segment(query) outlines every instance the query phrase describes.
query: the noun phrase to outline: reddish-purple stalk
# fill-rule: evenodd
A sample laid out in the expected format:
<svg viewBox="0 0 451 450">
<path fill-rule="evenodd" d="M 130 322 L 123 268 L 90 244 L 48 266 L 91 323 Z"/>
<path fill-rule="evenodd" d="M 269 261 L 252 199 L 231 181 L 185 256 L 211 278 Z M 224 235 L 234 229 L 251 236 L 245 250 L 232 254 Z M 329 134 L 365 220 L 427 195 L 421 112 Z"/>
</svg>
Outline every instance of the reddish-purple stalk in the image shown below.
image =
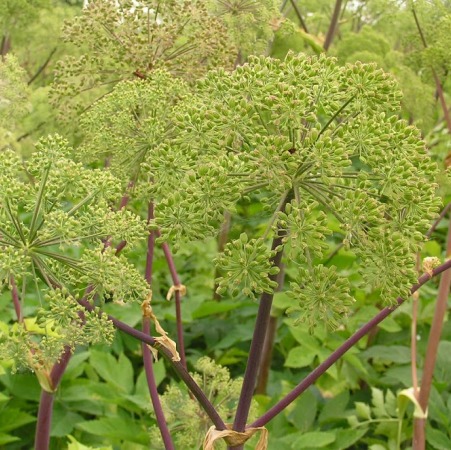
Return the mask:
<svg viewBox="0 0 451 450">
<path fill-rule="evenodd" d="M 66 346 L 64 351 L 61 357 L 57 363 L 55 363 L 50 373 L 50 381 L 53 392 L 48 392 L 41 388 L 41 393 L 38 412 L 37 423 L 35 431 L 35 450 L 48 450 L 50 441 L 50 435 L 55 394 L 64 373 L 72 355 L 71 347 Z"/>
<path fill-rule="evenodd" d="M 269 321 L 268 328 L 265 339 L 262 353 L 263 355 L 255 390 L 255 393 L 263 395 L 266 394 L 267 385 L 271 366 L 275 339 L 277 330 L 278 321 L 278 317 L 271 315 Z M 285 275 L 284 264 L 281 263 L 280 271 L 277 277 L 278 286 L 275 292 L 280 292 L 283 290 Z"/>
<path fill-rule="evenodd" d="M 247 420 L 261 362 L 263 347 L 268 327 L 274 293 L 270 293 L 264 292 L 261 296 L 252 340 L 241 391 L 235 418 L 233 426 L 233 430 L 241 432 L 245 430 Z M 272 247 L 272 251 L 281 246 L 283 238 L 285 235 L 285 230 L 278 228 L 277 236 L 273 240 Z M 271 259 L 272 265 L 280 269 L 282 261 L 283 250 L 279 250 Z M 281 211 L 284 211 L 286 204 L 292 199 L 291 192 L 286 195 Z M 277 281 L 277 274 L 269 277 L 272 281 Z M 233 447 L 241 450 L 244 446 Z"/>
<path fill-rule="evenodd" d="M 143 343 L 142 344 L 143 359 L 147 382 L 155 415 L 164 445 L 166 450 L 175 450 L 175 448 L 167 424 L 159 397 L 153 367 L 153 356 L 147 344 Z M 145 316 L 144 315 L 142 329 L 144 334 L 150 334 L 150 318 Z"/>
<path fill-rule="evenodd" d="M 138 340 L 148 345 L 155 347 L 170 363 L 179 376 L 194 396 L 197 399 L 212 422 L 218 430 L 225 430 L 226 426 L 214 407 L 208 399 L 205 394 L 189 373 L 181 361 L 173 361 L 173 356 L 170 350 L 156 342 L 153 337 L 136 329 L 117 319 L 110 315 L 107 315 L 108 319 L 113 323 L 115 327 Z M 89 311 L 93 310 L 95 307 L 85 300 L 78 300 L 79 303 Z"/>
<path fill-rule="evenodd" d="M 153 356 L 147 344 L 141 342 L 142 348 L 144 366 L 148 387 L 158 426 L 166 449 L 171 450 L 175 450 L 161 404 L 157 388 L 153 367 Z M 150 288 L 152 284 L 153 265 L 155 241 L 155 232 L 151 231 L 148 237 L 148 241 L 146 259 L 145 278 Z M 150 335 L 150 319 L 143 309 L 143 318 L 142 329 L 143 333 Z M 147 223 L 149 224 L 154 216 L 154 206 L 152 202 L 149 202 L 148 210 Z"/>
<path fill-rule="evenodd" d="M 50 442 L 50 431 L 52 419 L 53 408 L 54 398 L 54 394 L 46 391 L 42 389 L 40 398 L 36 429 L 35 438 L 35 450 L 48 450 Z"/>
<path fill-rule="evenodd" d="M 393 307 L 387 307 L 382 310 L 372 319 L 363 326 L 347 340 L 305 378 L 288 394 L 262 416 L 252 423 L 249 427 L 257 427 L 264 426 L 286 408 L 290 404 L 295 400 L 323 374 L 340 358 L 364 336 L 372 329 L 399 307 L 405 301 L 399 297 Z M 432 278 L 446 271 L 447 275 L 451 275 L 451 271 L 447 270 L 451 268 L 451 260 L 449 260 L 432 271 L 432 275 L 424 274 L 418 279 L 418 283 L 414 285 L 411 289 L 412 294 Z"/>
<path fill-rule="evenodd" d="M 175 299 L 176 319 L 178 346 L 178 350 L 181 360 L 182 364 L 186 367 L 186 360 L 184 340 L 184 335 L 182 318 L 181 305 L 181 294 L 179 290 L 175 290 Z M 162 247 L 168 266 L 174 286 L 177 287 L 181 285 L 180 281 L 170 249 L 168 244 L 165 241 L 162 245 Z"/>
<path fill-rule="evenodd" d="M 418 315 L 419 293 L 418 291 L 413 295 L 412 308 L 411 343 L 411 368 L 413 392 L 416 399 L 419 400 L 419 389 L 417 363 L 417 329 Z M 451 207 L 451 203 L 448 203 L 443 209 L 428 231 L 425 236 L 429 238 L 443 219 Z M 419 275 L 421 272 L 421 256 L 419 251 L 417 254 L 416 269 Z M 421 441 L 422 439 L 419 433 L 415 439 L 415 428 L 414 431 L 414 441 Z"/>
<path fill-rule="evenodd" d="M 444 321 L 447 311 L 447 306 L 451 283 L 451 270 L 441 276 L 433 321 L 431 325 L 423 368 L 423 372 L 418 397 L 419 403 L 423 411 L 427 411 L 430 393 L 433 380 L 433 375 Z M 414 418 L 414 429 L 413 448 L 416 450 L 423 450 L 425 447 L 425 433 L 426 419 L 420 419 Z M 451 258 L 451 219 L 450 221 L 447 236 L 446 257 Z"/>
</svg>

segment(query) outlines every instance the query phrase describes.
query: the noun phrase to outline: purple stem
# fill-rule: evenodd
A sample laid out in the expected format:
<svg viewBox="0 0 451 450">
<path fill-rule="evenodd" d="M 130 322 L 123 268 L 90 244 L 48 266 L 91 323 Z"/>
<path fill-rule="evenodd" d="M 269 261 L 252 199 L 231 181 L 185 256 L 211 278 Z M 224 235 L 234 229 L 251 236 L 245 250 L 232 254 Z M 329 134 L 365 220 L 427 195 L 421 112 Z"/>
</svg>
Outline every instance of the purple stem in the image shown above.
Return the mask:
<svg viewBox="0 0 451 450">
<path fill-rule="evenodd" d="M 373 328 L 399 307 L 405 300 L 401 298 L 397 298 L 397 304 L 392 307 L 387 307 L 382 310 L 372 319 L 363 326 L 337 349 L 322 363 L 305 378 L 289 393 L 275 405 L 263 415 L 251 424 L 250 427 L 260 427 L 265 425 L 282 411 L 291 403 L 295 400 L 323 374 L 342 356 Z M 412 295 L 423 285 L 432 278 L 447 270 L 451 267 L 451 260 L 449 260 L 432 271 L 432 276 L 428 274 L 424 274 L 418 279 L 418 283 L 411 288 Z"/>
<path fill-rule="evenodd" d="M 141 343 L 142 347 L 144 368 L 145 370 L 148 387 L 158 426 L 166 449 L 171 450 L 175 450 L 160 401 L 153 369 L 153 356 L 149 348 L 145 343 Z M 154 250 L 155 242 L 155 231 L 150 231 L 148 238 L 145 273 L 145 278 L 150 287 L 152 282 Z M 142 329 L 143 333 L 150 335 L 150 319 L 143 308 L 143 320 Z M 147 224 L 154 218 L 154 207 L 152 202 L 149 202 L 148 211 Z"/>
<path fill-rule="evenodd" d="M 35 450 L 48 450 L 50 441 L 50 431 L 52 418 L 54 397 L 54 393 L 51 393 L 41 389 L 41 393 L 39 407 L 36 430 L 35 439 Z"/>
<path fill-rule="evenodd" d="M 233 426 L 233 430 L 240 432 L 245 430 L 247 420 L 261 362 L 263 349 L 270 318 L 271 309 L 274 293 L 268 293 L 264 292 L 261 296 L 252 340 L 241 391 Z M 277 231 L 277 235 L 274 239 L 271 247 L 272 251 L 282 245 L 282 241 L 287 231 L 279 227 Z M 281 268 L 283 250 L 279 250 L 271 259 L 272 265 Z M 286 195 L 281 207 L 282 212 L 285 208 L 286 204 L 292 200 L 293 192 L 291 189 Z M 276 274 L 269 277 L 271 281 L 277 281 L 278 275 Z M 242 449 L 243 445 L 232 448 Z"/>
<path fill-rule="evenodd" d="M 148 346 L 144 343 L 142 343 L 143 360 L 147 381 L 152 403 L 156 417 L 156 418 L 164 444 L 166 450 L 175 450 L 175 448 L 167 425 L 157 389 L 157 387 L 153 369 L 153 356 Z M 150 334 L 150 317 L 143 317 L 143 333 Z"/>
<path fill-rule="evenodd" d="M 181 298 L 180 291 L 176 290 L 175 293 L 176 321 L 177 327 L 178 349 L 180 356 L 182 364 L 186 367 L 186 360 L 184 340 L 183 324 L 182 320 L 181 303 Z M 162 246 L 174 286 L 180 286 L 180 279 L 178 275 L 172 255 L 168 244 L 165 241 Z"/>
<path fill-rule="evenodd" d="M 261 362 L 263 349 L 270 318 L 273 296 L 274 294 L 263 293 L 261 297 L 255 326 L 244 377 L 236 414 L 233 426 L 233 430 L 241 432 L 245 430 L 247 420 Z M 281 267 L 282 251 L 279 251 L 272 259 L 273 265 Z M 282 236 L 274 239 L 272 246 L 273 250 L 282 243 Z M 273 275 L 269 278 L 275 281 L 278 275 Z M 243 449 L 244 446 L 228 447 L 229 448 Z"/>
<path fill-rule="evenodd" d="M 181 361 L 172 361 L 173 356 L 170 350 L 156 342 L 153 337 L 140 331 L 109 315 L 107 317 L 112 321 L 116 328 L 117 328 L 129 335 L 149 345 L 156 347 L 161 354 L 168 360 L 181 379 L 199 402 L 215 426 L 219 430 L 225 430 L 226 426 L 216 410 L 199 386 L 191 376 Z M 92 311 L 94 308 L 87 300 L 79 300 L 77 301 L 89 311 Z"/>
<path fill-rule="evenodd" d="M 52 419 L 54 398 L 56 393 L 52 392 L 48 392 L 41 388 L 41 393 L 35 435 L 35 450 L 48 450 L 50 441 L 50 435 Z M 70 347 L 66 346 L 63 354 L 58 362 L 54 364 L 50 374 L 51 385 L 54 391 L 58 388 L 60 382 L 70 360 L 72 353 Z"/>
</svg>

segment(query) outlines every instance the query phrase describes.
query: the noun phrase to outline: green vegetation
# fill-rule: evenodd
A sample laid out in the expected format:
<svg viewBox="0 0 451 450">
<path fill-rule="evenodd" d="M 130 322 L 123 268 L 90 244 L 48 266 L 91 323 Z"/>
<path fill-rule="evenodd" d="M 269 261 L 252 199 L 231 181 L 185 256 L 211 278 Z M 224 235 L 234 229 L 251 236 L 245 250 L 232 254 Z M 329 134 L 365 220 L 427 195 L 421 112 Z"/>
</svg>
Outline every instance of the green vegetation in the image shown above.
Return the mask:
<svg viewBox="0 0 451 450">
<path fill-rule="evenodd" d="M 449 309 L 451 229 L 445 219 L 450 209 L 451 124 L 448 86 L 450 5 L 446 2 L 251 0 L 6 0 L 0 7 L 0 282 L 0 448 L 11 449 L 232 449 L 451 449 L 451 390 Z"/>
</svg>

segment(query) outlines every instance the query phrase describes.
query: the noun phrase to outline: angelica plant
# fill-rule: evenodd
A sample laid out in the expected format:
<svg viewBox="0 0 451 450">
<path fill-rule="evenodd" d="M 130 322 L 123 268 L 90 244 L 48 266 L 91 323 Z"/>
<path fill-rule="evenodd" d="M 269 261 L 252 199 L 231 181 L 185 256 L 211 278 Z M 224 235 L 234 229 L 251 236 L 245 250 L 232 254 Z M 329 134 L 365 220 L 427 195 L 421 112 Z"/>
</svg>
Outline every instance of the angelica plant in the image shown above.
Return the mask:
<svg viewBox="0 0 451 450">
<path fill-rule="evenodd" d="M 122 257 L 115 256 L 113 248 L 104 246 L 126 239 L 131 246 L 143 237 L 146 227 L 146 223 L 127 211 L 112 211 L 109 203 L 120 194 L 120 184 L 110 172 L 85 168 L 67 157 L 71 152 L 65 140 L 57 135 L 41 140 L 36 146 L 36 150 L 25 166 L 14 152 L 6 150 L 0 154 L 2 168 L 1 183 L 3 193 L 0 212 L 1 280 L 3 287 L 19 288 L 16 305 L 18 323 L 7 333 L 2 333 L 1 359 L 13 359 L 17 369 L 28 368 L 39 372 L 41 365 L 49 367 L 60 358 L 66 347 L 74 349 L 76 345 L 105 341 L 110 342 L 113 336 L 112 323 L 94 309 L 88 313 L 78 302 L 89 285 L 90 289 L 86 299 L 93 302 L 96 295 L 102 298 L 109 296 L 119 302 L 145 298 L 148 293 L 148 288 L 135 268 Z M 38 297 L 39 305 L 32 329 L 22 314 L 32 291 Z M 34 335 L 41 336 L 37 341 Z"/>
<path fill-rule="evenodd" d="M 66 112 L 83 110 L 97 98 L 107 92 L 119 81 L 138 77 L 144 78 L 155 69 L 164 68 L 181 77 L 189 80 L 194 79 L 215 66 L 232 66 L 236 52 L 232 44 L 228 43 L 226 30 L 220 21 L 207 12 L 206 0 L 185 1 L 165 0 L 145 1 L 119 0 L 90 0 L 81 15 L 66 24 L 63 30 L 63 37 L 65 41 L 76 46 L 80 52 L 80 57 L 68 56 L 60 61 L 56 70 L 53 88 L 53 97 L 60 110 Z"/>
<path fill-rule="evenodd" d="M 158 242 L 168 243 L 175 248 L 182 242 L 203 239 L 218 232 L 224 208 L 232 211 L 239 200 L 248 195 L 259 195 L 269 212 L 264 235 L 242 236 L 228 245 L 215 261 L 222 277 L 218 280 L 218 293 L 240 298 L 261 296 L 255 331 L 234 427 L 237 432 L 244 431 L 274 290 L 281 262 L 294 267 L 298 273 L 288 292 L 294 303 L 287 311 L 296 324 L 306 323 L 312 329 L 322 322 L 333 330 L 341 325 L 353 302 L 349 281 L 335 268 L 318 264 L 324 256 L 330 223 L 337 222 L 344 237 L 343 244 L 354 253 L 361 265 L 362 285 L 379 293 L 383 303 L 393 306 L 398 294 L 406 298 L 416 278 L 414 257 L 424 239 L 422 234 L 439 207 L 434 180 L 437 168 L 429 160 L 417 130 L 397 117 L 401 96 L 393 79 L 373 65 L 360 64 L 339 66 L 333 58 L 289 54 L 284 61 L 263 57 L 250 57 L 249 62 L 231 72 L 220 69 L 210 72 L 190 88 L 167 72 L 157 71 L 147 79 L 118 84 L 113 91 L 90 109 L 81 121 L 86 125 L 82 154 L 91 155 L 100 162 L 107 156 L 112 171 L 125 180 L 134 180 L 130 195 L 151 202 L 154 208 L 150 226 L 159 232 Z M 267 241 L 272 235 L 273 243 L 269 250 Z M 155 102 L 157 93 L 165 103 Z"/>
<path fill-rule="evenodd" d="M 65 59 L 56 78 L 55 95 L 76 94 L 104 84 L 115 86 L 86 109 L 82 115 L 83 141 L 73 149 L 58 135 L 42 140 L 26 162 L 10 151 L 0 154 L 2 198 L 0 213 L 1 274 L 4 285 L 11 289 L 19 323 L 2 336 L 2 358 L 14 360 L 17 367 L 28 367 L 38 372 L 44 392 L 38 420 L 37 450 L 48 448 L 50 398 L 76 345 L 111 340 L 113 325 L 163 353 L 192 394 L 170 387 L 159 405 L 149 348 L 143 347 L 147 379 L 163 441 L 171 449 L 169 431 L 177 431 L 177 423 L 164 427 L 164 413 L 169 420 L 185 414 L 185 435 L 177 437 L 182 446 L 198 445 L 199 431 L 207 429 L 206 416 L 218 430 L 237 434 L 241 444 L 274 413 L 270 411 L 247 427 L 252 398 L 278 274 L 283 263 L 294 274 L 287 292 L 293 303 L 286 311 L 295 324 L 313 329 L 323 323 L 332 331 L 342 325 L 353 304 L 351 283 L 338 268 L 323 263 L 332 227 L 339 231 L 344 246 L 357 257 L 365 290 L 376 292 L 386 308 L 327 361 L 329 365 L 390 312 L 408 296 L 416 280 L 415 255 L 424 240 L 423 234 L 439 205 L 434 181 L 437 169 L 427 155 L 418 130 L 398 118 L 401 95 L 394 80 L 374 65 L 350 64 L 341 67 L 334 58 L 288 54 L 284 61 L 256 55 L 231 72 L 231 47 L 223 45 L 222 24 L 207 14 L 204 2 L 122 2 L 90 1 L 86 11 L 66 28 L 68 39 L 90 51 L 78 61 Z M 216 257 L 218 293 L 228 298 L 255 300 L 256 324 L 240 394 L 226 372 L 202 360 L 198 369 L 204 378 L 187 373 L 181 332 L 175 344 L 151 310 L 154 245 L 162 245 L 174 283 L 169 293 L 179 295 L 187 289 L 181 284 L 170 252 L 186 242 L 202 241 L 218 234 L 225 210 L 231 213 L 251 196 L 263 203 L 266 213 L 263 227 L 234 237 Z M 143 306 L 143 333 L 102 312 L 104 299 L 123 303 L 134 300 Z M 145 279 L 118 249 L 128 249 L 147 237 Z M 22 317 L 28 294 L 36 290 L 40 304 L 33 325 Z M 222 6 L 249 5 L 250 18 L 258 17 L 254 2 L 221 2 Z M 282 399 L 283 408 L 297 397 L 302 388 Z M 149 336 L 151 319 L 159 337 Z M 86 101 L 73 98 L 83 108 L 96 96 Z M 450 266 L 443 265 L 433 271 L 434 275 Z M 200 417 L 195 434 L 192 420 Z M 220 62 L 226 67 L 209 70 Z"/>
</svg>

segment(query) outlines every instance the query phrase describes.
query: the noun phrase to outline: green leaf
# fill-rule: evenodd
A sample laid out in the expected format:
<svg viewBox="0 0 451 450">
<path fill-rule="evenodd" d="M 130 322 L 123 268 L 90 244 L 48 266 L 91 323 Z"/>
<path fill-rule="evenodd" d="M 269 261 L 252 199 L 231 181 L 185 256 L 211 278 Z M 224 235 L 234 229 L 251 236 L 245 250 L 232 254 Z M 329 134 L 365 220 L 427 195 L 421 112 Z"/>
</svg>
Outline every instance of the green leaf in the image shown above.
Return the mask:
<svg viewBox="0 0 451 450">
<path fill-rule="evenodd" d="M 120 392 L 124 392 L 130 394 L 132 393 L 134 385 L 133 378 L 133 368 L 129 359 L 122 353 L 117 361 L 112 355 L 108 353 L 92 350 L 91 352 L 90 363 L 101 377 L 106 381 L 119 389 Z"/>
<path fill-rule="evenodd" d="M 354 444 L 358 442 L 366 433 L 367 429 L 363 427 L 359 427 L 359 429 L 335 429 L 336 435 L 336 441 L 330 445 L 329 450 L 341 450 L 350 448 Z"/>
<path fill-rule="evenodd" d="M 387 411 L 383 391 L 374 387 L 371 388 L 372 396 L 373 412 L 374 412 L 377 418 L 385 417 L 389 417 L 389 415 Z"/>
<path fill-rule="evenodd" d="M 310 348 L 307 348 L 300 346 L 291 349 L 289 352 L 285 362 L 285 367 L 295 368 L 299 368 L 308 366 L 313 363 L 316 355 Z"/>
<path fill-rule="evenodd" d="M 36 420 L 36 418 L 18 409 L 14 408 L 6 408 L 0 412 L 0 432 L 7 432 L 21 427 Z"/>
<path fill-rule="evenodd" d="M 77 441 L 74 437 L 69 435 L 68 438 L 70 442 L 66 450 L 110 450 L 114 449 L 110 446 L 106 447 L 89 447 L 82 444 Z"/>
<path fill-rule="evenodd" d="M 295 441 L 294 447 L 300 449 L 307 447 L 316 448 L 322 448 L 329 445 L 335 441 L 336 437 L 336 432 L 324 432 L 316 431 L 314 432 L 309 432 L 302 435 L 299 439 Z"/>
<path fill-rule="evenodd" d="M 361 402 L 355 402 L 355 407 L 358 417 L 366 420 L 370 420 L 371 418 L 371 410 L 370 406 L 365 403 Z"/>
<path fill-rule="evenodd" d="M 70 434 L 73 430 L 76 424 L 84 420 L 82 416 L 68 410 L 67 407 L 57 402 L 54 406 L 52 423 L 51 430 L 51 436 L 60 437 L 64 437 Z"/>
<path fill-rule="evenodd" d="M 443 432 L 433 428 L 429 426 L 427 427 L 426 436 L 427 443 L 437 450 L 449 450 L 451 447 L 451 441 L 449 437 Z"/>
<path fill-rule="evenodd" d="M 318 418 L 320 425 L 334 420 L 343 419 L 345 410 L 349 402 L 349 391 L 346 390 L 341 393 L 330 399 L 327 399 L 324 405 Z"/>
<path fill-rule="evenodd" d="M 295 427 L 295 428 L 301 432 L 306 432 L 312 425 L 314 423 L 317 412 L 317 399 L 310 389 L 308 389 L 297 399 L 293 406 L 286 415 L 288 419 Z"/>
<path fill-rule="evenodd" d="M 19 441 L 20 439 L 19 437 L 6 434 L 2 433 L 0 433 L 0 445 L 5 445 L 9 443 Z"/>
<path fill-rule="evenodd" d="M 146 445 L 149 445 L 149 436 L 144 426 L 140 426 L 136 421 L 130 418 L 118 417 L 103 417 L 99 419 L 83 422 L 76 424 L 75 428 L 87 432 L 91 434 L 108 438 L 110 440 L 124 440 Z"/>
<path fill-rule="evenodd" d="M 10 394 L 14 397 L 22 399 L 27 400 L 38 402 L 40 397 L 41 389 L 36 377 L 31 374 L 14 374 L 6 373 L 0 377 L 1 382 L 7 387 Z"/>
<path fill-rule="evenodd" d="M 204 301 L 192 314 L 193 319 L 197 319 L 210 316 L 216 314 L 218 314 L 230 311 L 238 308 L 242 305 L 238 302 L 220 301 L 221 302 L 215 301 Z"/>
<path fill-rule="evenodd" d="M 381 329 L 390 333 L 394 333 L 398 332 L 402 330 L 402 328 L 398 323 L 395 318 L 389 316 L 389 317 L 386 318 L 378 325 Z"/>
<path fill-rule="evenodd" d="M 396 345 L 387 346 L 379 345 L 375 345 L 360 353 L 361 357 L 367 359 L 373 359 L 379 363 L 392 363 L 403 364 L 411 362 L 411 351 L 409 347 Z"/>
</svg>

